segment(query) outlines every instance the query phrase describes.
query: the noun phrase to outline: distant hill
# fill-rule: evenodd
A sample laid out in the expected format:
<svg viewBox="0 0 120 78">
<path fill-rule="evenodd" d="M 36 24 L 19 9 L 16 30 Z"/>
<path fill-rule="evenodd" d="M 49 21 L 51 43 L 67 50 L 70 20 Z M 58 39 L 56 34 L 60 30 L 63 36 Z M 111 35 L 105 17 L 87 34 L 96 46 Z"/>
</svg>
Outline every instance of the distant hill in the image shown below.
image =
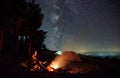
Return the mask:
<svg viewBox="0 0 120 78">
<path fill-rule="evenodd" d="M 120 59 L 120 52 L 110 51 L 94 51 L 92 52 L 88 52 L 83 55 L 89 56 L 98 57 L 106 58 L 107 57 L 112 58 L 116 58 Z"/>
</svg>

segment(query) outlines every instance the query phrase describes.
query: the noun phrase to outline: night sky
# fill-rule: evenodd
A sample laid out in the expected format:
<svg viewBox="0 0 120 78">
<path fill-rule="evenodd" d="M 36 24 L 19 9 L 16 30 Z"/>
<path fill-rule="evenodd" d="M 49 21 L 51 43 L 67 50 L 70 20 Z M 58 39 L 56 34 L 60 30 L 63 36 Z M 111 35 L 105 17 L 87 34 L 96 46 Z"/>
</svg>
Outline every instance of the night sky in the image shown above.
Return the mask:
<svg viewBox="0 0 120 78">
<path fill-rule="evenodd" d="M 78 53 L 84 53 L 82 54 L 89 53 L 94 54 L 95 52 L 98 53 L 98 52 L 102 54 L 106 53 L 111 54 L 120 54 L 120 1 L 118 0 L 36 0 L 36 3 L 39 3 L 42 10 L 43 15 L 44 13 L 44 18 L 43 22 L 42 27 L 43 30 L 48 31 L 47 36 L 46 40 L 45 38 L 45 43 L 48 49 L 49 48 L 51 50 L 70 50 L 74 51 Z"/>
</svg>

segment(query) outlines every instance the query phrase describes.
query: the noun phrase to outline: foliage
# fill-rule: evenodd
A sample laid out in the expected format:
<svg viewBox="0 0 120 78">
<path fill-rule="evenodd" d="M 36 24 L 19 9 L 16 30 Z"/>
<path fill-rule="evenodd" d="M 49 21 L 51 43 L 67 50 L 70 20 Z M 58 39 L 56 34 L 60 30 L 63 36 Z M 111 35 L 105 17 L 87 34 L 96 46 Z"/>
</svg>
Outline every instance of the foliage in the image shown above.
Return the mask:
<svg viewBox="0 0 120 78">
<path fill-rule="evenodd" d="M 41 9 L 40 9 L 38 4 L 28 3 L 24 0 L 0 0 L 0 13 L 1 11 L 0 16 L 0 29 L 7 30 L 5 29 L 10 30 L 19 29 L 19 30 L 27 28 L 32 29 L 36 29 L 40 27 L 42 19 L 43 19 L 43 14 L 41 14 Z"/>
</svg>

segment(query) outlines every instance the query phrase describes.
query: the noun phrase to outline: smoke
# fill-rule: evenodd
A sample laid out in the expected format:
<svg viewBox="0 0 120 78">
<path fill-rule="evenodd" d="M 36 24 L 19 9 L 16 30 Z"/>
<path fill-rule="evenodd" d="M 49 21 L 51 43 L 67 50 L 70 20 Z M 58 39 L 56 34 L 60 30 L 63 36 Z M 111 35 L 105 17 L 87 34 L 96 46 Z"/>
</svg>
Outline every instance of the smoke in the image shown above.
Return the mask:
<svg viewBox="0 0 120 78">
<path fill-rule="evenodd" d="M 71 62 L 77 62 L 75 61 L 80 62 L 81 60 L 79 56 L 79 55 L 74 52 L 70 51 L 65 51 L 61 53 L 63 54 L 61 55 L 56 56 L 56 57 L 52 62 L 50 65 L 50 67 L 56 68 L 54 67 L 55 65 L 56 67 L 57 68 L 61 68 L 66 66 Z"/>
</svg>

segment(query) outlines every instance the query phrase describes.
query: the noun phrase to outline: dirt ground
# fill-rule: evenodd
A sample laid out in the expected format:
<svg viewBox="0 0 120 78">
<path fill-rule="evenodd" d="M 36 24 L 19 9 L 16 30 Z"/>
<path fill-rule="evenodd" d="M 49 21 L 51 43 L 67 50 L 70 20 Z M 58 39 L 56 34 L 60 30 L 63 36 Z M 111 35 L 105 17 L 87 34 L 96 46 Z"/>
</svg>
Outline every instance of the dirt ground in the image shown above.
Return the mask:
<svg viewBox="0 0 120 78">
<path fill-rule="evenodd" d="M 32 72 L 28 69 L 20 67 L 19 64 L 18 60 L 13 57 L 4 56 L 0 56 L 0 78 L 120 78 L 120 74 L 118 73 L 120 73 L 119 68 L 120 68 L 119 66 L 118 70 L 114 70 L 111 68 L 112 69 L 105 67 L 104 67 L 95 71 L 89 72 L 90 73 L 76 74 L 62 73 L 58 73 L 42 72 Z"/>
</svg>

